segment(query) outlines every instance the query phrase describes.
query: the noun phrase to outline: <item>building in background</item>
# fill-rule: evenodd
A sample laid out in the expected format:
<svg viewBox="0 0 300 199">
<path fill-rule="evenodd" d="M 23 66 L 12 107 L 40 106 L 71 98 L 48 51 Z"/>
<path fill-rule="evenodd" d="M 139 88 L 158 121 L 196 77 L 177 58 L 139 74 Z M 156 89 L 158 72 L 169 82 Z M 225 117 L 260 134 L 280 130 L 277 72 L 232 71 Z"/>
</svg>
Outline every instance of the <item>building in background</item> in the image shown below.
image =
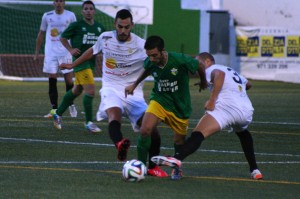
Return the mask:
<svg viewBox="0 0 300 199">
<path fill-rule="evenodd" d="M 246 0 L 181 0 L 181 6 L 185 9 L 197 9 L 201 10 L 199 51 L 208 51 L 215 55 L 219 63 L 230 65 L 246 77 L 251 79 L 281 81 L 287 82 L 300 83 L 300 23 L 298 22 L 300 17 L 300 1 L 296 0 L 254 0 L 250 1 Z"/>
</svg>

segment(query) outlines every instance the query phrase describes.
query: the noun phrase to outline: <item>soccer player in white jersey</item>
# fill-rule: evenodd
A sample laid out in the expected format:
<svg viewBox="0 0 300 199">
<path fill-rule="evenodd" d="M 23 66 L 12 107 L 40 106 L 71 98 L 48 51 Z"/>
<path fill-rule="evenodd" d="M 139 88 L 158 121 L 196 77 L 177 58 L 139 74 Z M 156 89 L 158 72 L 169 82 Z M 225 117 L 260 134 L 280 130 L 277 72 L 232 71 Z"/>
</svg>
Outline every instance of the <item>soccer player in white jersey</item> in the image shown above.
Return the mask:
<svg viewBox="0 0 300 199">
<path fill-rule="evenodd" d="M 178 170 L 180 174 L 176 180 L 181 178 L 181 161 L 194 152 L 199 148 L 203 140 L 217 132 L 227 127 L 232 127 L 236 133 L 240 140 L 241 145 L 250 168 L 250 177 L 253 179 L 262 179 L 262 174 L 258 169 L 255 156 L 252 136 L 247 129 L 252 120 L 254 109 L 250 100 L 247 95 L 246 90 L 250 89 L 252 85 L 247 79 L 240 75 L 231 68 L 221 65 L 216 64 L 213 56 L 210 53 L 204 52 L 198 55 L 197 58 L 200 63 L 205 68 L 206 76 L 211 94 L 209 100 L 206 102 L 204 107 L 206 112 L 200 120 L 188 139 L 179 151 L 174 157 L 155 156 L 151 159 L 159 165 L 166 165 Z"/>
<path fill-rule="evenodd" d="M 49 80 L 49 90 L 48 92 L 50 100 L 52 106 L 52 110 L 47 114 L 43 117 L 51 118 L 58 106 L 57 78 L 59 70 L 59 64 L 68 61 L 72 62 L 72 55 L 68 51 L 62 44 L 60 40 L 60 36 L 63 31 L 69 26 L 69 24 L 76 21 L 76 17 L 74 13 L 70 11 L 64 9 L 65 4 L 65 0 L 54 0 L 53 3 L 55 9 L 51 11 L 44 13 L 42 19 L 40 29 L 36 41 L 36 46 L 35 51 L 34 60 L 37 60 L 41 47 L 46 35 L 45 50 L 45 54 L 44 61 L 43 72 L 48 74 Z M 66 87 L 66 91 L 72 89 L 73 85 L 72 79 L 73 75 L 73 70 L 61 70 L 64 76 Z M 77 112 L 76 108 L 73 103 L 69 108 L 70 113 L 71 117 L 77 117 Z"/>
<path fill-rule="evenodd" d="M 102 81 L 102 88 L 100 89 L 101 101 L 97 115 L 97 121 L 108 119 L 108 127 L 109 135 L 118 150 L 118 159 L 125 162 L 127 155 L 127 151 L 130 146 L 130 140 L 123 137 L 121 130 L 122 115 L 123 116 L 127 117 L 131 122 L 133 129 L 135 132 L 139 131 L 142 119 L 147 107 L 143 94 L 143 83 L 139 84 L 135 91 L 135 95 L 125 98 L 124 89 L 129 85 L 131 85 L 144 70 L 143 63 L 147 56 L 144 47 L 145 40 L 130 32 L 134 26 L 132 15 L 128 10 L 122 8 L 116 15 L 114 25 L 116 30 L 104 32 L 100 35 L 96 44 L 71 64 L 62 64 L 60 68 L 72 68 L 89 59 L 93 56 L 101 52 L 103 53 L 103 59 L 102 70 L 103 74 Z M 150 161 L 151 157 L 159 154 L 160 150 L 160 146 L 161 138 L 156 127 L 153 131 L 151 139 L 151 145 L 149 153 L 149 159 L 148 174 L 159 177 L 166 177 L 167 173 Z"/>
</svg>

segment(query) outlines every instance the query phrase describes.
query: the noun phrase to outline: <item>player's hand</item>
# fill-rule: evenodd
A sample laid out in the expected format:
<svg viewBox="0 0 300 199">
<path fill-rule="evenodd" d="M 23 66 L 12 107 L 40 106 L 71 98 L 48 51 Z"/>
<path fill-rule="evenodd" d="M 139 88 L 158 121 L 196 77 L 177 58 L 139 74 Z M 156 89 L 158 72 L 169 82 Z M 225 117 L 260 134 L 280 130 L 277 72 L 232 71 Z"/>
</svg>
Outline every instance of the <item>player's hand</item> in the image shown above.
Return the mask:
<svg viewBox="0 0 300 199">
<path fill-rule="evenodd" d="M 196 83 L 195 82 L 194 86 L 199 86 L 199 92 L 201 92 L 201 91 L 206 89 L 208 85 L 206 81 L 200 81 Z"/>
<path fill-rule="evenodd" d="M 205 110 L 213 111 L 215 108 L 215 102 L 212 100 L 208 100 L 205 104 L 204 109 L 205 107 Z"/>
<path fill-rule="evenodd" d="M 72 64 L 69 64 L 63 63 L 59 65 L 59 68 L 63 70 L 64 69 L 72 69 L 73 68 Z"/>
<path fill-rule="evenodd" d="M 70 53 L 72 56 L 76 56 L 80 54 L 81 53 L 80 49 L 76 48 L 72 48 L 70 51 Z"/>
<path fill-rule="evenodd" d="M 133 95 L 134 93 L 134 89 L 137 87 L 133 84 L 128 86 L 125 88 L 125 98 L 127 98 L 127 95 Z"/>
</svg>

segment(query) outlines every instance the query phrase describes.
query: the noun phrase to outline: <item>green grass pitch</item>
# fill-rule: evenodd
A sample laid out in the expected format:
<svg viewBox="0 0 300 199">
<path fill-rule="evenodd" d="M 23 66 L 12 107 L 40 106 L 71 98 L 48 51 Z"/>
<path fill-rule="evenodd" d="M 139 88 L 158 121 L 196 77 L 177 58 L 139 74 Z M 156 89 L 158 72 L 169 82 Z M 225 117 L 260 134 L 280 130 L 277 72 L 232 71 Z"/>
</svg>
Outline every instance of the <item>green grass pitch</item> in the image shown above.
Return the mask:
<svg viewBox="0 0 300 199">
<path fill-rule="evenodd" d="M 153 199 L 162 198 L 223 198 L 299 198 L 300 179 L 300 85 L 278 82 L 252 81 L 253 87 L 248 93 L 253 103 L 255 110 L 253 121 L 249 128 L 253 136 L 258 164 L 264 176 L 264 180 L 256 181 L 249 179 L 248 167 L 236 135 L 225 131 L 220 132 L 204 141 L 200 149 L 183 162 L 183 179 L 179 181 L 173 181 L 168 178 L 156 178 L 147 176 L 145 180 L 139 183 L 130 183 L 122 181 L 121 172 L 123 163 L 118 161 L 116 157 L 116 150 L 108 136 L 106 121 L 96 123 L 102 128 L 103 132 L 98 134 L 90 134 L 84 128 L 84 119 L 82 101 L 82 96 L 75 100 L 80 115 L 76 118 L 70 118 L 68 112 L 64 113 L 62 131 L 56 130 L 53 126 L 52 119 L 42 118 L 50 109 L 47 91 L 48 87 L 47 82 L 20 82 L 0 80 L 0 198 L 96 198 L 121 199 L 149 198 Z M 191 79 L 191 95 L 193 107 L 193 112 L 190 122 L 189 134 L 203 113 L 203 106 L 209 95 L 208 91 L 198 92 L 196 87 L 192 86 L 197 80 Z M 173 155 L 172 131 L 162 123 L 159 127 L 162 138 L 161 155 Z M 122 130 L 124 135 L 132 140 L 132 145 L 129 151 L 128 159 L 136 158 L 136 142 L 137 136 L 132 130 L 128 120 L 124 119 Z M 101 83 L 97 81 L 97 91 L 94 103 L 94 113 L 97 109 L 100 101 L 98 92 Z M 153 82 L 145 82 L 145 96 L 148 100 Z M 63 97 L 65 88 L 62 82 L 59 82 L 59 101 Z M 170 173 L 169 168 L 164 169 Z"/>
</svg>

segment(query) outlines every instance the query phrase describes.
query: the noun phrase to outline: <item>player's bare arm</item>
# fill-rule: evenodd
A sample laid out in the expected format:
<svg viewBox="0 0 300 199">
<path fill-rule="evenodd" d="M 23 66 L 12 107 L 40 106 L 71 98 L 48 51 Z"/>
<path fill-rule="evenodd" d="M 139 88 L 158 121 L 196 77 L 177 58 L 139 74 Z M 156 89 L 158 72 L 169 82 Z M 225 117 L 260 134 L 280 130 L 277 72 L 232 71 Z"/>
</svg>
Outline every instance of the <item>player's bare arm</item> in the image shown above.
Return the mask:
<svg viewBox="0 0 300 199">
<path fill-rule="evenodd" d="M 252 88 L 252 83 L 249 81 L 247 81 L 246 86 L 246 90 L 250 90 L 248 89 Z"/>
<path fill-rule="evenodd" d="M 33 58 L 35 60 L 37 60 L 41 47 L 45 37 L 46 32 L 41 30 L 40 30 L 37 37 L 36 41 L 35 54 Z"/>
<path fill-rule="evenodd" d="M 59 65 L 60 69 L 71 69 L 90 59 L 93 57 L 93 49 L 92 47 L 90 48 L 86 51 L 77 59 L 72 63 L 71 64 L 67 64 L 63 63 L 64 64 Z"/>
<path fill-rule="evenodd" d="M 150 73 L 144 70 L 144 71 L 138 78 L 134 83 L 126 87 L 125 88 L 125 97 L 127 97 L 127 95 L 133 95 L 134 93 L 135 88 L 137 87 L 139 83 L 143 81 L 144 79 L 150 75 Z"/>
<path fill-rule="evenodd" d="M 194 84 L 195 86 L 199 86 L 199 92 L 201 92 L 201 90 L 205 90 L 207 87 L 208 86 L 207 83 L 205 72 L 205 64 L 197 55 L 196 59 L 198 60 L 199 64 L 198 69 L 197 71 L 200 78 L 200 81 Z"/>
<path fill-rule="evenodd" d="M 203 63 L 199 62 L 199 66 L 197 71 L 199 75 L 200 79 L 199 84 L 198 82 L 199 88 L 199 92 L 201 92 L 201 90 L 205 90 L 207 87 L 207 82 L 205 72 L 205 65 L 204 67 Z"/>
<path fill-rule="evenodd" d="M 217 70 L 213 70 L 211 74 L 211 81 L 213 84 L 213 88 L 209 99 L 205 104 L 205 109 L 208 110 L 213 111 L 215 107 L 215 103 L 222 88 L 224 81 L 225 77 L 225 73 L 223 71 Z"/>
<path fill-rule="evenodd" d="M 62 44 L 71 54 L 73 56 L 79 55 L 81 52 L 78 48 L 72 48 L 67 39 L 66 38 L 62 38 L 61 36 L 60 40 Z"/>
</svg>

